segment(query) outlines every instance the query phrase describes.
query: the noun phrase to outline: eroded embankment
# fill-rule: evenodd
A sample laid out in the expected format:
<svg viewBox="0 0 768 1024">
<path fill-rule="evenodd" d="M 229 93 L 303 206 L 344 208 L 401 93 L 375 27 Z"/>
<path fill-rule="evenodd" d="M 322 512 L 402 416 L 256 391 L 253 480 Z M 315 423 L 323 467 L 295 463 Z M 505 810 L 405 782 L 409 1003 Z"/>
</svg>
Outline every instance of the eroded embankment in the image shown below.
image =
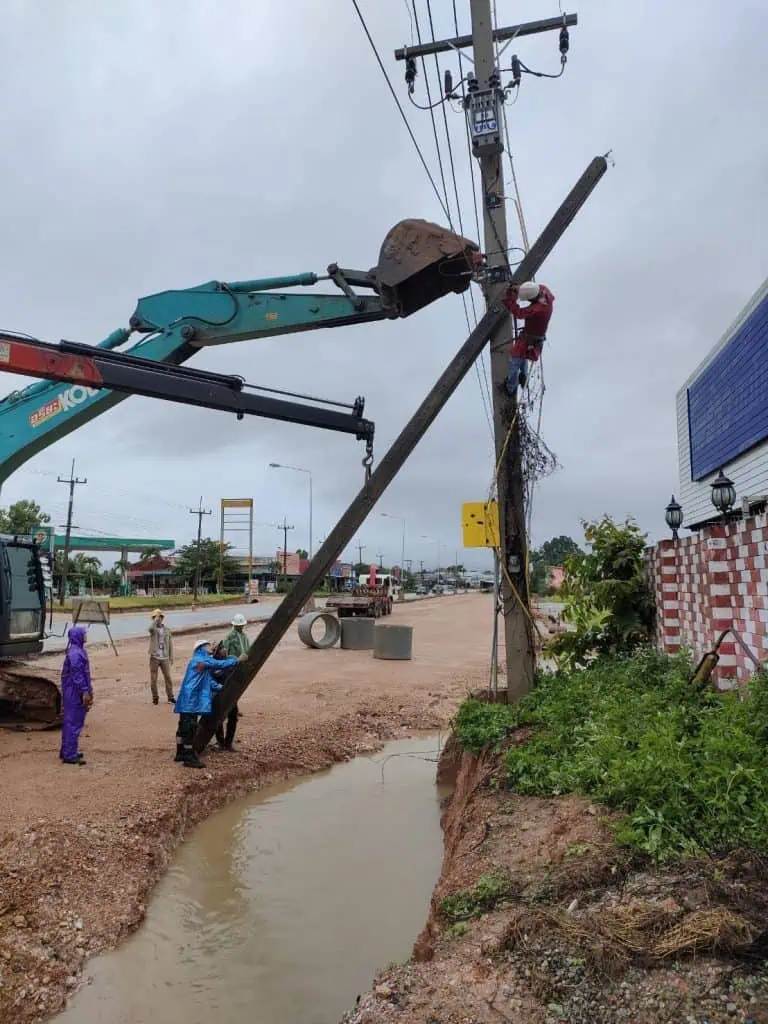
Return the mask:
<svg viewBox="0 0 768 1024">
<path fill-rule="evenodd" d="M 446 749 L 441 766 L 441 779 L 455 775 L 456 789 L 444 812 L 445 859 L 426 925 L 407 964 L 384 972 L 345 1020 L 348 1024 L 483 1024 L 501 1021 L 586 1023 L 624 1021 L 642 1024 L 742 1021 L 768 1024 L 768 973 L 763 959 L 768 951 L 768 864 L 746 853 L 659 867 L 616 846 L 610 813 L 575 796 L 547 799 L 519 796 L 499 788 L 503 766 L 499 756 L 461 754 L 454 738 Z M 512 742 L 525 742 L 527 735 L 520 729 Z"/>
<path fill-rule="evenodd" d="M 178 784 L 168 788 L 161 802 L 147 805 L 138 793 L 133 807 L 126 808 L 121 820 L 91 820 L 88 824 L 42 819 L 6 840 L 0 848 L 0 875 L 4 879 L 0 903 L 0 1021 L 27 1022 L 46 1020 L 64 1006 L 68 994 L 78 986 L 86 959 L 112 947 L 142 922 L 149 894 L 185 833 L 227 801 L 282 779 L 308 774 L 375 749 L 385 741 L 421 728 L 440 728 L 445 720 L 428 712 L 407 713 L 386 698 L 317 726 L 288 732 L 277 741 L 255 744 L 237 757 L 210 754 L 205 772 L 177 772 Z"/>
</svg>

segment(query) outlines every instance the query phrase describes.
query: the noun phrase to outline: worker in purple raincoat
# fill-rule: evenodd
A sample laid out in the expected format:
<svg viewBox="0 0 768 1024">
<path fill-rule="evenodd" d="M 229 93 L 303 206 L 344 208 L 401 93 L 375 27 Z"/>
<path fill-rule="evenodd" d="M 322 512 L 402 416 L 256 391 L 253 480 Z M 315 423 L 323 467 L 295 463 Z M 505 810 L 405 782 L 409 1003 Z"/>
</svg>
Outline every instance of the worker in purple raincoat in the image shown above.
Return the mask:
<svg viewBox="0 0 768 1024">
<path fill-rule="evenodd" d="M 79 737 L 85 722 L 85 717 L 93 702 L 93 696 L 88 655 L 85 648 L 87 630 L 80 626 L 73 626 L 68 633 L 68 643 L 61 675 L 63 723 L 60 756 L 63 763 L 82 765 L 86 763 L 78 748 Z"/>
</svg>

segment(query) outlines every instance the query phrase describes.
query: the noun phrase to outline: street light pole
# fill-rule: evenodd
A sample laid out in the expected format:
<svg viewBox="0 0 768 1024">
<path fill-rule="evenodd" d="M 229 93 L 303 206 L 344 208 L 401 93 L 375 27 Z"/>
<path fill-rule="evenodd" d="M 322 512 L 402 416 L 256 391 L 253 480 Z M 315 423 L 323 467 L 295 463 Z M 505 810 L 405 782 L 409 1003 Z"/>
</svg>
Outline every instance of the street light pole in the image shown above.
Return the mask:
<svg viewBox="0 0 768 1024">
<path fill-rule="evenodd" d="M 405 600 L 404 578 L 405 564 L 405 548 L 406 526 L 406 522 L 405 518 L 393 515 L 383 512 L 382 516 L 400 521 L 402 525 L 401 552 L 400 569 L 401 569 L 400 592 L 400 600 Z"/>
<path fill-rule="evenodd" d="M 313 554 L 313 480 L 311 471 L 303 468 L 271 462 L 269 468 L 289 470 L 306 474 L 309 480 L 309 558 L 311 561 Z"/>
<path fill-rule="evenodd" d="M 438 560 L 437 569 L 437 584 L 440 585 L 440 574 L 441 552 L 441 542 L 439 538 L 434 538 L 430 536 L 426 535 L 421 535 L 422 539 L 430 540 L 437 543 Z"/>
</svg>

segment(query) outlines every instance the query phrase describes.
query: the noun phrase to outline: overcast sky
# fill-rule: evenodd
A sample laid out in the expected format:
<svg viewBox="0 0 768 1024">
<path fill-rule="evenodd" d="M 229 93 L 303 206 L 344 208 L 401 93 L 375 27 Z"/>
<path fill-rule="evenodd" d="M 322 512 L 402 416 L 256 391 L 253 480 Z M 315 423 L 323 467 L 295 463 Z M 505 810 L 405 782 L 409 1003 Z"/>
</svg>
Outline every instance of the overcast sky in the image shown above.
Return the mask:
<svg viewBox="0 0 768 1024">
<path fill-rule="evenodd" d="M 196 0 L 63 0 L 42 4 L 4 0 L 0 38 L 2 169 L 2 326 L 54 340 L 64 337 L 94 344 L 127 321 L 139 296 L 174 287 L 324 269 L 330 261 L 365 269 L 375 264 L 382 239 L 394 222 L 409 216 L 445 221 L 349 0 L 271 2 Z M 508 118 L 529 235 L 534 238 L 592 157 L 612 149 L 616 161 L 540 274 L 558 298 L 545 353 L 544 437 L 563 467 L 536 490 L 532 542 L 565 532 L 581 540 L 580 518 L 633 514 L 653 539 L 664 531 L 664 506 L 678 486 L 674 394 L 767 274 L 768 183 L 764 51 L 768 12 L 763 2 L 581 0 L 566 73 L 558 82 L 527 78 Z M 32 459 L 3 485 L 0 504 L 32 496 L 63 523 L 66 493 L 55 477 L 67 474 L 72 457 L 88 485 L 77 489 L 75 523 L 84 530 L 189 540 L 197 524 L 187 510 L 200 499 L 216 512 L 220 497 L 254 497 L 257 523 L 293 522 L 290 546 L 307 546 L 307 478 L 266 468 L 271 460 L 312 470 L 316 546 L 362 483 L 361 445 L 348 436 L 132 398 Z M 251 382 L 349 400 L 364 393 L 380 457 L 467 334 L 461 300 L 452 296 L 406 320 L 243 343 L 203 351 L 191 365 L 244 375 Z M 486 497 L 492 468 L 490 434 L 475 373 L 466 379 L 359 534 L 366 559 L 400 560 L 400 524 L 378 512 L 407 519 L 406 557 L 435 564 L 439 539 L 445 564 L 461 546 L 460 503 Z M 411 34 L 406 0 L 359 0 L 362 11 L 404 103 L 403 65 L 391 55 Z M 475 234 L 462 113 L 449 111 L 466 234 Z M 512 44 L 528 66 L 551 72 L 559 67 L 556 32 Z M 530 0 L 496 0 L 500 24 L 554 16 L 558 6 Z M 431 168 L 437 164 L 429 114 L 405 107 Z M 437 35 L 453 35 L 451 3 L 433 2 Z M 256 550 L 273 553 L 282 539 L 273 526 L 257 527 Z M 458 554 L 469 565 L 485 565 L 482 551 Z M 469 31 L 468 6 L 459 0 L 461 31 Z M 514 207 L 509 203 L 510 238 L 518 240 Z M 454 54 L 441 63 L 459 77 Z M 7 393 L 22 379 L 5 377 Z M 417 0 L 425 33 L 425 0 Z M 425 97 L 421 73 L 415 96 Z"/>
</svg>

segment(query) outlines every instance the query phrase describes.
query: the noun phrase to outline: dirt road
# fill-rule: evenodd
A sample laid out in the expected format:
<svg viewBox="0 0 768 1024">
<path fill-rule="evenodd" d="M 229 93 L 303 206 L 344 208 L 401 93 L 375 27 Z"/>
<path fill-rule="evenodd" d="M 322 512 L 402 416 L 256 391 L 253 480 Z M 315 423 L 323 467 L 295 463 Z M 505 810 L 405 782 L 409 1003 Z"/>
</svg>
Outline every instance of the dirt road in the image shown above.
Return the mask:
<svg viewBox="0 0 768 1024">
<path fill-rule="evenodd" d="M 80 743 L 89 763 L 84 767 L 60 765 L 58 758 L 59 732 L 0 733 L 0 879 L 0 1020 L 41 1021 L 52 1017 L 78 983 L 86 957 L 113 945 L 140 922 L 150 890 L 185 831 L 228 798 L 280 778 L 320 769 L 414 728 L 444 726 L 463 694 L 486 682 L 490 641 L 491 596 L 473 594 L 395 607 L 391 621 L 414 625 L 414 660 L 404 663 L 377 661 L 364 652 L 307 650 L 292 629 L 241 703 L 239 754 L 208 754 L 206 771 L 191 771 L 173 763 L 176 717 L 168 704 L 152 705 L 148 689 L 146 641 L 122 641 L 119 659 L 107 648 L 92 652 L 95 701 Z M 198 636 L 179 637 L 175 675 L 180 675 Z"/>
</svg>

